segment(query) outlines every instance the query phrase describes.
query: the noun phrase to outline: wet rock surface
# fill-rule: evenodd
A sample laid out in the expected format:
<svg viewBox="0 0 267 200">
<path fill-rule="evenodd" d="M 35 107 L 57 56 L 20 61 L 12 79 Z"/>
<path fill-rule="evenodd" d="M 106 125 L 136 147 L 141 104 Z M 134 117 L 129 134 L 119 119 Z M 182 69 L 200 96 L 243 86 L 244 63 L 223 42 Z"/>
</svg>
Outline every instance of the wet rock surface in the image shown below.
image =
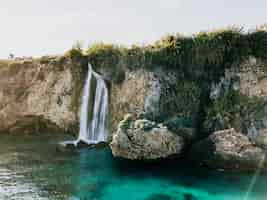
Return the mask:
<svg viewBox="0 0 267 200">
<path fill-rule="evenodd" d="M 94 144 L 90 144 L 85 142 L 81 140 L 74 140 L 72 141 L 66 141 L 58 143 L 57 148 L 58 151 L 62 152 L 69 151 L 73 151 L 79 149 L 86 149 L 84 148 L 91 149 L 95 148 L 97 149 L 101 149 L 106 147 L 109 145 L 105 142 L 101 142 Z"/>
</svg>

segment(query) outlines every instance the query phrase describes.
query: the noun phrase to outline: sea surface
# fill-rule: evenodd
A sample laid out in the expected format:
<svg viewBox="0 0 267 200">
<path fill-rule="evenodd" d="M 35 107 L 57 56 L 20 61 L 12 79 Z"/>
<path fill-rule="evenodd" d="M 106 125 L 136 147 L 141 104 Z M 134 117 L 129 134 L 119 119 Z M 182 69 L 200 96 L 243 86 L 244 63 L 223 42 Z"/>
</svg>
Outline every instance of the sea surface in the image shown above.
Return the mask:
<svg viewBox="0 0 267 200">
<path fill-rule="evenodd" d="M 170 161 L 146 163 L 141 163 L 117 159 L 113 158 L 108 148 L 100 149 L 86 149 L 71 151 L 62 151 L 57 149 L 57 143 L 71 138 L 61 135 L 28 135 L 24 136 L 8 135 L 0 135 L 0 200 L 7 200 L 106 200 L 267 200 L 267 175 L 259 173 L 259 177 L 254 174 L 239 174 L 229 173 L 196 167 L 177 161 Z"/>
</svg>

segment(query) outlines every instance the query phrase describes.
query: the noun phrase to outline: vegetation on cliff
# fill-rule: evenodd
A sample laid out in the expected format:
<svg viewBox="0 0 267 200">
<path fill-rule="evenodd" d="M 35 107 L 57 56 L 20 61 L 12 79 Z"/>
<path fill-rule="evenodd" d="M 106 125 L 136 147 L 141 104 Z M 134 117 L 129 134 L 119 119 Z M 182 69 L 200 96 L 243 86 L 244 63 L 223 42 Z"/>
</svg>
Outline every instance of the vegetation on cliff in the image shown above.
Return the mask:
<svg viewBox="0 0 267 200">
<path fill-rule="evenodd" d="M 214 75 L 220 75 L 226 67 L 230 67 L 234 63 L 241 61 L 248 56 L 252 56 L 263 59 L 267 59 L 267 32 L 265 26 L 263 26 L 253 31 L 246 32 L 241 28 L 232 27 L 209 32 L 200 32 L 191 36 L 184 36 L 180 34 L 173 35 L 169 35 L 159 40 L 152 44 L 141 46 L 134 45 L 129 48 L 122 46 L 112 44 L 98 43 L 91 45 L 84 53 L 82 46 L 79 42 L 75 43 L 71 49 L 62 57 L 59 58 L 63 61 L 65 57 L 69 57 L 74 60 L 79 60 L 87 58 L 91 62 L 93 66 L 102 67 L 113 67 L 114 69 L 118 69 L 118 67 L 127 67 L 131 69 L 135 68 L 146 67 L 148 68 L 160 66 L 168 68 L 174 68 L 181 71 L 186 78 L 190 78 L 201 75 L 205 76 Z M 40 62 L 48 62 L 56 56 L 45 56 L 40 59 Z M 9 61 L 2 60 L 0 65 L 6 65 Z"/>
<path fill-rule="evenodd" d="M 257 58 L 267 58 L 267 32 L 263 29 L 259 29 L 249 32 L 244 32 L 242 28 L 228 28 L 210 32 L 201 32 L 192 36 L 172 35 L 167 36 L 158 41 L 153 44 L 144 46 L 137 46 L 135 45 L 130 48 L 108 44 L 101 43 L 92 45 L 86 50 L 86 54 L 89 58 L 89 61 L 95 66 L 107 66 L 116 68 L 125 66 L 129 68 L 164 66 L 170 68 L 175 68 L 181 71 L 188 78 L 194 78 L 202 75 L 206 78 L 213 77 L 211 78 L 218 77 L 221 75 L 225 68 L 229 67 L 234 63 L 239 62 L 250 55 L 254 56 Z M 77 56 L 81 50 L 80 48 L 75 48 L 70 51 Z"/>
<path fill-rule="evenodd" d="M 219 130 L 228 129 L 233 127 L 238 131 L 245 133 L 248 131 L 246 129 L 249 125 L 244 123 L 250 123 L 251 119 L 255 120 L 255 121 L 260 119 L 265 115 L 263 107 L 266 105 L 266 101 L 262 98 L 256 96 L 250 97 L 242 94 L 238 91 L 230 90 L 230 91 L 214 102 L 212 106 L 208 107 L 206 111 L 206 115 L 204 125 L 205 129 L 210 132 Z"/>
</svg>

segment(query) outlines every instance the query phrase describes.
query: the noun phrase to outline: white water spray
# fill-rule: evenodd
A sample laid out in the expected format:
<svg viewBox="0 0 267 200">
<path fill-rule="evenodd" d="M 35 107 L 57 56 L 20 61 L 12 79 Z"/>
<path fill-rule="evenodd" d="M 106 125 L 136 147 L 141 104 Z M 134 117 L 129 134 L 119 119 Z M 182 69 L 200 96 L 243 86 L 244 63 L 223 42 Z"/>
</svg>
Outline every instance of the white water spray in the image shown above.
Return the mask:
<svg viewBox="0 0 267 200">
<path fill-rule="evenodd" d="M 80 127 L 79 136 L 77 142 L 82 141 L 88 144 L 95 144 L 100 142 L 104 142 L 107 140 L 108 106 L 108 90 L 105 82 L 100 75 L 93 71 L 92 66 L 88 63 L 88 73 L 86 81 L 83 92 L 81 109 L 80 114 Z M 95 84 L 93 84 L 93 79 L 95 79 Z"/>
</svg>

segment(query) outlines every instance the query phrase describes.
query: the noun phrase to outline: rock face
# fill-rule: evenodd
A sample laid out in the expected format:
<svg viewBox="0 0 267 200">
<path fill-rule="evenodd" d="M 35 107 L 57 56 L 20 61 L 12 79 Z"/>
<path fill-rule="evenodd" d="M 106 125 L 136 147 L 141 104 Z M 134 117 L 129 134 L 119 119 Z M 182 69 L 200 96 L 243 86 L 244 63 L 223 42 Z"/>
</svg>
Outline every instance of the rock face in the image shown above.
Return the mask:
<svg viewBox="0 0 267 200">
<path fill-rule="evenodd" d="M 184 146 L 184 142 L 183 138 L 170 132 L 167 128 L 156 124 L 153 122 L 146 120 L 139 120 L 133 121 L 131 116 L 126 116 L 124 120 L 119 124 L 117 132 L 113 136 L 112 142 L 110 144 L 111 149 L 114 156 L 134 160 L 134 159 L 141 160 L 151 160 L 155 159 L 166 158 L 170 156 L 180 154 Z"/>
<path fill-rule="evenodd" d="M 266 68 L 267 64 L 266 61 L 261 60 L 254 57 L 250 57 L 249 59 L 244 62 L 241 66 L 240 71 L 238 74 L 239 78 L 239 89 L 241 93 L 251 98 L 257 98 L 262 100 L 257 104 L 260 105 L 255 107 L 246 119 L 247 123 L 243 123 L 246 128 L 245 132 L 254 140 L 255 140 L 258 135 L 265 134 L 267 130 L 267 83 Z"/>
<path fill-rule="evenodd" d="M 65 132 L 77 134 L 79 123 L 79 112 L 81 95 L 87 71 L 87 61 L 79 60 L 72 60 L 71 58 L 63 56 L 56 56 L 54 57 L 44 57 L 40 59 L 27 59 L 4 61 L 0 61 L 0 132 L 7 133 L 24 133 L 58 132 Z M 179 103 L 173 103 L 177 99 L 175 94 L 180 94 L 173 90 L 177 82 L 177 72 L 160 67 L 150 70 L 144 68 L 132 69 L 123 66 L 120 70 L 123 75 L 123 79 L 119 82 L 113 78 L 119 69 L 112 69 L 112 67 L 104 68 L 93 66 L 106 78 L 109 86 L 110 134 L 116 131 L 118 124 L 123 118 L 126 113 L 130 113 L 134 115 L 144 115 L 152 119 L 160 117 L 162 115 L 171 117 L 176 114 L 175 107 L 179 106 L 182 108 Z"/>
<path fill-rule="evenodd" d="M 31 133 L 54 132 L 65 132 L 76 133 L 78 129 L 78 115 L 79 101 L 84 79 L 81 65 L 85 64 L 80 61 L 75 62 L 63 56 L 61 57 L 53 57 L 38 59 L 29 59 L 9 61 L 0 67 L 0 132 L 7 133 Z"/>
<path fill-rule="evenodd" d="M 265 160 L 265 153 L 261 148 L 257 147 L 250 142 L 247 136 L 237 132 L 233 129 L 218 131 L 214 133 L 207 138 L 194 145 L 190 153 L 190 159 L 201 162 L 210 167 L 215 168 L 219 168 L 229 170 L 254 170 L 267 164 Z"/>
<path fill-rule="evenodd" d="M 64 56 L 57 56 L 53 57 L 44 57 L 40 59 L 24 59 L 18 60 L 0 61 L 0 132 L 7 133 L 40 132 L 65 132 L 77 134 L 79 123 L 79 112 L 81 95 L 87 71 L 87 61 L 77 60 Z M 134 68 L 122 62 L 121 66 L 116 68 L 109 66 L 104 67 L 98 66 L 92 66 L 106 78 L 109 86 L 110 137 L 116 131 L 118 124 L 123 118 L 126 113 L 130 113 L 135 116 L 142 116 L 154 121 L 173 117 L 177 115 L 189 117 L 198 112 L 199 96 L 197 91 L 193 99 L 189 96 L 197 84 L 186 83 L 184 79 L 179 79 L 180 73 L 173 69 L 168 69 L 161 66 L 156 66 L 152 69 L 145 68 L 144 66 Z M 118 73 L 123 75 L 118 77 Z"/>
<path fill-rule="evenodd" d="M 251 56 L 238 65 L 226 70 L 223 78 L 221 76 L 220 82 L 215 84 L 211 84 L 210 97 L 212 104 L 207 110 L 206 122 L 205 124 L 207 128 L 211 132 L 225 129 L 234 128 L 239 132 L 249 136 L 249 137 L 254 143 L 257 136 L 265 133 L 267 129 L 267 93 L 266 88 L 267 84 L 266 71 L 266 62 Z"/>
<path fill-rule="evenodd" d="M 125 69 L 125 80 L 118 84 L 112 82 L 110 90 L 110 104 L 111 126 L 111 131 L 112 133 L 116 131 L 118 124 L 123 118 L 126 113 L 130 113 L 135 116 L 142 115 L 144 117 L 153 121 L 162 117 L 172 117 L 176 115 L 176 110 L 185 110 L 180 96 L 185 95 L 176 91 L 177 86 L 178 74 L 175 70 L 165 69 L 156 66 L 154 70 L 150 70 L 143 68 L 133 70 Z M 187 105 L 190 105 L 191 99 L 186 98 Z M 191 106 L 190 109 L 196 111 L 194 106 Z M 104 74 L 109 72 L 101 71 Z"/>
</svg>

